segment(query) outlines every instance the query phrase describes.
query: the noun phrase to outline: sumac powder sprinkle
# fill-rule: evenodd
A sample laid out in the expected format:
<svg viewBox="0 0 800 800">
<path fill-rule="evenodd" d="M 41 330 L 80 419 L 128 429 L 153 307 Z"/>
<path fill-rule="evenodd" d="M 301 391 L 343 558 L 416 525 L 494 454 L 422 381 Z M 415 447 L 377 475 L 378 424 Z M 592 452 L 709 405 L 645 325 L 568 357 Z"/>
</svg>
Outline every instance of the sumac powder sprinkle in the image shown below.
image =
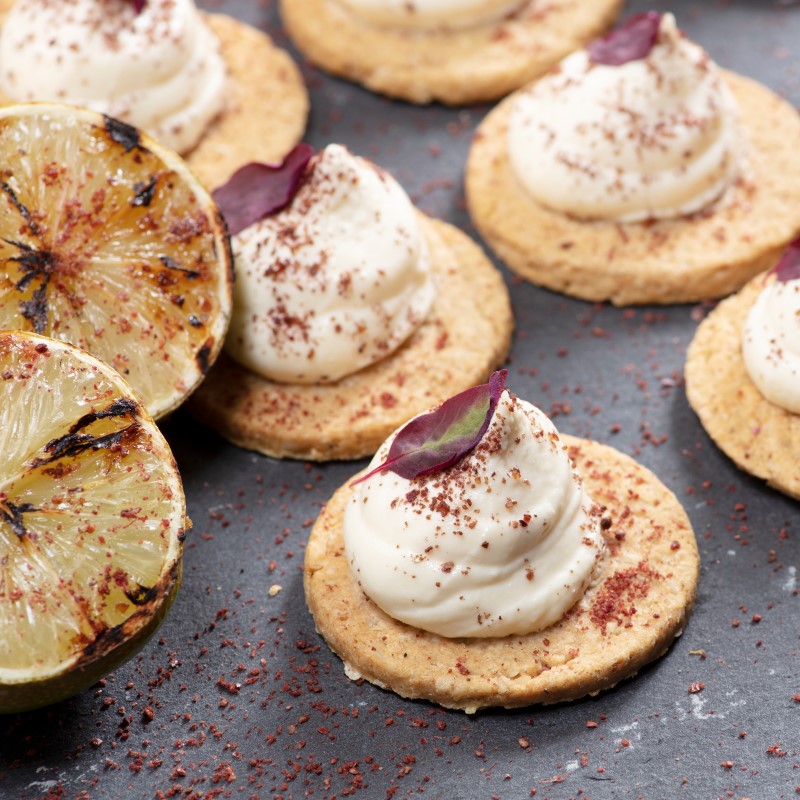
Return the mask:
<svg viewBox="0 0 800 800">
<path fill-rule="evenodd" d="M 642 561 L 637 567 L 616 572 L 602 584 L 589 612 L 592 622 L 605 633 L 608 625 L 613 622 L 622 625 L 630 618 L 636 614 L 636 608 L 633 601 L 647 596 L 652 581 L 662 577 Z"/>
</svg>

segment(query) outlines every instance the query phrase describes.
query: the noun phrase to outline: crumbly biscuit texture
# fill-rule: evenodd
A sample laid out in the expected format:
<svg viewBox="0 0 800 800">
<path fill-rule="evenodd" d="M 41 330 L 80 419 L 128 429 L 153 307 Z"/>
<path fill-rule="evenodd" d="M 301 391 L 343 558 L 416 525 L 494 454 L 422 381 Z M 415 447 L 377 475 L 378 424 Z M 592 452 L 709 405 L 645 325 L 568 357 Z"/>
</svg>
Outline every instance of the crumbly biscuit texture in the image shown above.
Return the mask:
<svg viewBox="0 0 800 800">
<path fill-rule="evenodd" d="M 625 455 L 605 445 L 561 435 L 592 498 L 605 507 L 610 526 L 605 531 L 607 550 L 593 585 L 559 623 L 537 633 L 493 639 L 449 639 L 405 625 L 389 617 L 365 596 L 355 581 L 344 550 L 343 515 L 353 491 L 347 483 L 335 493 L 315 524 L 305 553 L 305 595 L 318 630 L 344 662 L 347 675 L 353 679 L 362 678 L 409 698 L 425 698 L 447 707 L 473 712 L 489 706 L 513 707 L 570 700 L 601 691 L 638 672 L 644 665 L 663 654 L 684 628 L 694 600 L 699 569 L 699 555 L 690 522 L 675 496 L 650 472 Z"/>
<path fill-rule="evenodd" d="M 222 53 L 229 73 L 230 84 L 226 109 L 211 125 L 198 145 L 186 156 L 186 160 L 204 184 L 211 188 L 221 185 L 240 167 L 252 161 L 279 163 L 304 134 L 309 110 L 309 99 L 300 71 L 287 52 L 275 46 L 268 36 L 255 28 L 223 14 L 208 14 L 204 17 L 221 42 Z"/>
<path fill-rule="evenodd" d="M 260 377 L 223 355 L 189 403 L 192 413 L 235 444 L 273 456 L 314 460 L 353 459 L 373 454 L 391 432 L 412 417 L 464 389 L 486 380 L 491 371 L 503 362 L 510 346 L 513 319 L 507 290 L 501 276 L 474 242 L 453 226 L 419 215 L 429 245 L 438 295 L 429 317 L 404 345 L 388 357 L 331 385 L 299 385 L 279 384 Z"/>
<path fill-rule="evenodd" d="M 328 71 L 357 82 L 373 91 L 419 104 L 437 101 L 453 105 L 473 103 L 499 98 L 538 77 L 572 51 L 601 33 L 613 23 L 622 5 L 621 0 L 531 0 L 512 16 L 499 22 L 463 30 L 414 32 L 376 27 L 359 19 L 334 0 L 281 0 L 281 10 L 284 24 L 298 47 L 314 62 Z"/>
<path fill-rule="evenodd" d="M 786 244 L 800 232 L 800 151 L 792 144 L 800 138 L 800 118 L 793 108 L 761 84 L 731 73 L 723 73 L 737 100 L 747 141 L 747 163 L 743 175 L 711 209 L 685 218 L 644 223 L 620 223 L 578 220 L 544 208 L 527 194 L 512 171 L 507 154 L 508 120 L 515 95 L 506 99 L 488 115 L 479 128 L 465 168 L 468 208 L 476 227 L 497 256 L 522 277 L 538 285 L 590 301 L 609 300 L 616 305 L 689 302 L 724 296 L 738 289 L 752 277 L 774 265 Z"/>
<path fill-rule="evenodd" d="M 750 378 L 743 360 L 741 347 L 743 326 L 748 313 L 763 287 L 764 275 L 755 278 L 737 294 L 721 302 L 700 325 L 688 349 L 685 371 L 687 397 L 709 436 L 740 468 L 766 481 L 770 486 L 800 500 L 800 415 L 791 413 L 765 399 Z"/>
<path fill-rule="evenodd" d="M 198 144 L 184 158 L 200 180 L 210 189 L 225 183 L 238 168 L 251 161 L 278 162 L 299 142 L 305 130 L 309 107 L 308 95 L 299 70 L 289 55 L 275 46 L 268 36 L 255 28 L 223 14 L 205 14 L 204 18 L 220 41 L 222 54 L 228 70 L 229 83 L 225 110 L 211 123 Z M 6 0 L 0 0 L 0 22 L 13 3 Z M 11 103 L 11 99 L 0 95 L 0 104 Z"/>
</svg>

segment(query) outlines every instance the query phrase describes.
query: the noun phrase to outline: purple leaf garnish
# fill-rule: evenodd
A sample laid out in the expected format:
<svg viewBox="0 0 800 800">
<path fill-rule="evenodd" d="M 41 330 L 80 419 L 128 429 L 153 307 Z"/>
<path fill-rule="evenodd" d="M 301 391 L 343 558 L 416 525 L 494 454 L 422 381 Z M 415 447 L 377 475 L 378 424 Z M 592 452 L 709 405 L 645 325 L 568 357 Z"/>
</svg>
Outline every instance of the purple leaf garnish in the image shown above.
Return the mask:
<svg viewBox="0 0 800 800">
<path fill-rule="evenodd" d="M 147 0 L 132 0 L 133 7 L 137 15 L 143 11 L 146 4 Z"/>
<path fill-rule="evenodd" d="M 213 191 L 212 195 L 227 223 L 231 234 L 236 234 L 258 221 L 288 205 L 296 193 L 306 168 L 315 151 L 309 144 L 298 144 L 280 164 L 248 163 L 235 172 L 227 182 Z"/>
<path fill-rule="evenodd" d="M 489 425 L 505 385 L 508 370 L 499 370 L 492 374 L 488 383 L 471 388 L 450 398 L 435 410 L 412 420 L 397 433 L 388 452 L 386 461 L 355 481 L 352 485 L 359 483 L 384 470 L 390 470 L 402 477 L 410 480 L 451 466 L 474 449 L 482 439 Z"/>
<path fill-rule="evenodd" d="M 590 58 L 594 63 L 612 66 L 619 66 L 629 62 L 646 58 L 656 43 L 662 15 L 654 10 L 633 15 L 620 26 L 603 37 L 593 40 L 587 47 Z"/>
<path fill-rule="evenodd" d="M 788 245 L 777 265 L 771 271 L 780 282 L 786 282 L 800 278 L 800 236 Z"/>
</svg>

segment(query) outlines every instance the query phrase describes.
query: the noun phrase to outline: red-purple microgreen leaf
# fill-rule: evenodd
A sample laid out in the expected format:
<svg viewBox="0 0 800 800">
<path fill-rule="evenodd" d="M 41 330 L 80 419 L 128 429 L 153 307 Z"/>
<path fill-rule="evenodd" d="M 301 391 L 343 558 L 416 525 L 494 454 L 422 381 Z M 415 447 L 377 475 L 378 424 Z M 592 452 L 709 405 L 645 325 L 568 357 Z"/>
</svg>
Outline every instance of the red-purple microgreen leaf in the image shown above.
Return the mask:
<svg viewBox="0 0 800 800">
<path fill-rule="evenodd" d="M 143 11 L 146 4 L 147 0 L 132 0 L 132 4 L 137 15 Z"/>
<path fill-rule="evenodd" d="M 454 464 L 477 446 L 485 434 L 504 388 L 508 370 L 501 370 L 493 373 L 488 383 L 471 388 L 448 399 L 433 411 L 413 419 L 397 433 L 383 463 L 353 483 L 359 483 L 378 473 L 388 469 L 409 480 L 442 470 Z"/>
<path fill-rule="evenodd" d="M 269 215 L 278 211 L 288 205 L 296 193 L 307 166 L 314 153 L 313 147 L 306 144 L 298 144 L 280 164 L 248 163 L 235 172 L 226 183 L 211 193 L 226 221 L 231 234 L 236 234 Z"/>
<path fill-rule="evenodd" d="M 771 270 L 775 275 L 777 280 L 781 282 L 786 282 L 800 278 L 800 238 L 797 238 L 788 245 L 777 265 Z"/>
<path fill-rule="evenodd" d="M 591 60 L 595 63 L 610 66 L 619 66 L 629 62 L 646 58 L 649 54 L 657 41 L 661 18 L 661 14 L 653 11 L 632 15 L 623 24 L 606 35 L 592 41 L 587 48 Z"/>
</svg>

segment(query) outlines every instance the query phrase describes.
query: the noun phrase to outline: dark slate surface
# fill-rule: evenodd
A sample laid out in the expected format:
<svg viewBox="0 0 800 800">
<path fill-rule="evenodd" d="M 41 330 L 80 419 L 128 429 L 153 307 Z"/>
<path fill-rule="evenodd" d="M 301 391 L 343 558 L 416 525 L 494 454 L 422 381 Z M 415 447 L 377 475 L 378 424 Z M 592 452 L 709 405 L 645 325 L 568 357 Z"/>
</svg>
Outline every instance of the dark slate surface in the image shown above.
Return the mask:
<svg viewBox="0 0 800 800">
<path fill-rule="evenodd" d="M 703 562 L 698 602 L 689 626 L 668 654 L 634 679 L 596 698 L 559 706 L 464 716 L 346 680 L 339 661 L 315 633 L 302 596 L 301 566 L 306 538 L 319 506 L 354 470 L 354 465 L 281 463 L 234 448 L 179 413 L 164 427 L 183 472 L 194 529 L 187 541 L 183 587 L 162 629 L 139 656 L 95 688 L 54 708 L 0 719 L 0 798 L 150 798 L 154 797 L 311 798 L 527 798 L 791 798 L 800 793 L 800 673 L 796 568 L 800 558 L 798 505 L 740 472 L 710 443 L 687 404 L 682 383 L 684 351 L 707 305 L 623 310 L 572 301 L 509 278 L 518 322 L 511 362 L 510 386 L 554 415 L 562 430 L 610 443 L 652 468 L 685 504 L 698 536 Z M 463 165 L 472 132 L 487 108 L 450 109 L 393 103 L 304 66 L 314 104 L 308 139 L 318 147 L 337 140 L 393 171 L 423 209 L 469 230 L 461 189 Z M 677 0 L 666 3 L 629 2 L 627 10 L 673 9 L 681 26 L 725 66 L 755 77 L 796 104 L 800 98 L 800 10 L 766 0 Z M 269 1 L 205 2 L 264 28 L 285 42 L 275 9 Z M 705 690 L 688 692 L 696 680 Z"/>
</svg>

